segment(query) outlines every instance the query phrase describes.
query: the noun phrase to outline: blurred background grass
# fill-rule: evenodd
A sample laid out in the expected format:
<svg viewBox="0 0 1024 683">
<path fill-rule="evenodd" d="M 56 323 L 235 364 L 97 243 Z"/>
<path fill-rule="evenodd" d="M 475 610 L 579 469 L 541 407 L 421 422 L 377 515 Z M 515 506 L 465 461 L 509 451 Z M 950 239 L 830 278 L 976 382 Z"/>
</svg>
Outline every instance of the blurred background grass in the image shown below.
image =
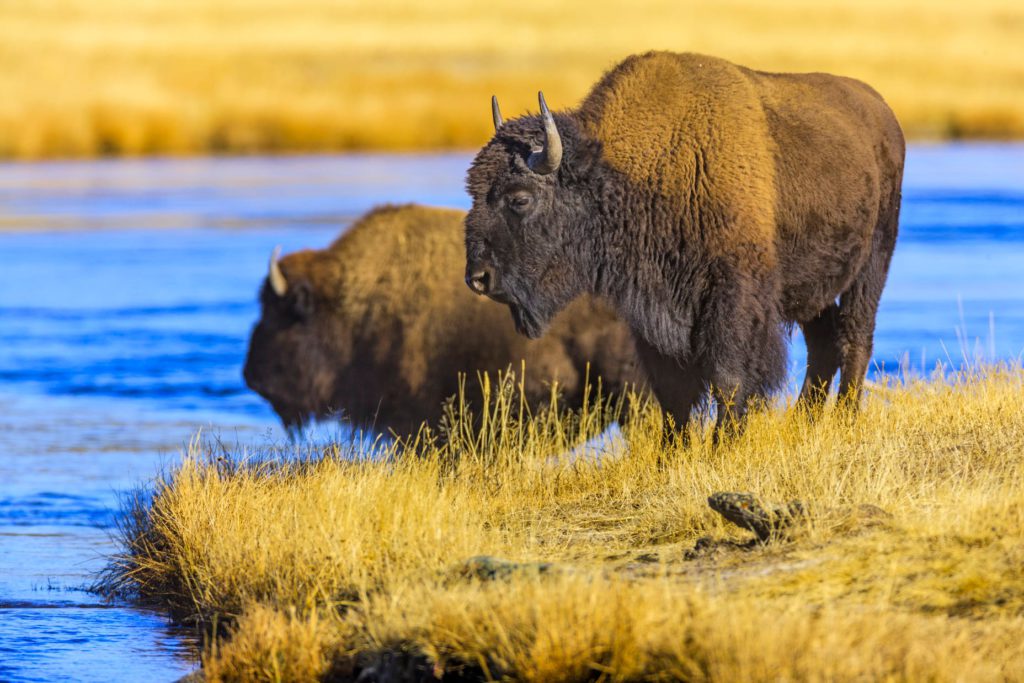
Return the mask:
<svg viewBox="0 0 1024 683">
<path fill-rule="evenodd" d="M 1024 5 L 1020 0 L 861 0 L 812 0 L 696 2 L 664 0 L 562 2 L 441 0 L 435 2 L 290 0 L 4 0 L 0 12 L 0 157 L 21 159 L 107 155 L 450 149 L 477 147 L 491 136 L 488 96 L 498 93 L 507 117 L 535 107 L 536 90 L 544 89 L 553 107 L 574 106 L 603 71 L 628 54 L 649 49 L 706 52 L 763 70 L 828 71 L 862 78 L 887 98 L 912 138 L 1024 138 Z"/>
</svg>

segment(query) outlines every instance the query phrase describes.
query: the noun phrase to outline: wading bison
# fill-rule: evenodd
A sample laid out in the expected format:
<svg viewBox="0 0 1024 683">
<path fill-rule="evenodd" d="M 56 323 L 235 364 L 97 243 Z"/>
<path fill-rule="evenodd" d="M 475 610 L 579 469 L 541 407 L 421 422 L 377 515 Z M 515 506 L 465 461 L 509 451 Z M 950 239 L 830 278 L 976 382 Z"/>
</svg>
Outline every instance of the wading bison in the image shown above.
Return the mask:
<svg viewBox="0 0 1024 683">
<path fill-rule="evenodd" d="M 784 381 L 787 323 L 800 323 L 808 345 L 808 366 L 801 399 L 821 403 L 837 370 L 841 371 L 840 395 L 858 397 L 871 353 L 876 312 L 896 239 L 905 141 L 893 113 L 874 89 L 856 80 L 819 73 L 793 74 L 759 72 L 703 55 L 654 52 L 628 58 L 605 75 L 576 110 L 551 115 L 541 94 L 541 114 L 503 122 L 495 100 L 491 100 L 496 133 L 473 161 L 466 184 L 474 202 L 466 220 L 467 285 L 510 307 L 517 329 L 531 338 L 539 335 L 553 315 L 581 292 L 607 296 L 635 332 L 639 352 L 661 405 L 682 425 L 709 387 L 718 405 L 719 423 L 743 416 L 749 398 L 766 394 Z"/>
<path fill-rule="evenodd" d="M 639 380 L 639 364 L 630 331 L 607 307 L 587 298 L 577 302 L 555 320 L 548 335 L 532 343 L 516 333 L 504 308 L 474 296 L 463 286 L 463 211 L 410 206 L 378 208 L 364 217 L 327 249 L 293 253 L 277 262 L 275 253 L 261 294 L 262 316 L 253 331 L 244 371 L 245 382 L 269 401 L 287 427 L 301 426 L 310 418 L 338 414 L 360 427 L 411 435 L 423 421 L 434 423 L 441 417 L 443 401 L 458 392 L 458 373 L 466 373 L 470 401 L 480 401 L 476 371 L 497 372 L 511 365 L 518 373 L 522 359 L 526 362 L 525 392 L 533 405 L 548 404 L 551 382 L 557 379 L 567 405 L 581 405 L 588 361 L 593 382 L 600 375 L 606 392 L 618 392 Z"/>
</svg>

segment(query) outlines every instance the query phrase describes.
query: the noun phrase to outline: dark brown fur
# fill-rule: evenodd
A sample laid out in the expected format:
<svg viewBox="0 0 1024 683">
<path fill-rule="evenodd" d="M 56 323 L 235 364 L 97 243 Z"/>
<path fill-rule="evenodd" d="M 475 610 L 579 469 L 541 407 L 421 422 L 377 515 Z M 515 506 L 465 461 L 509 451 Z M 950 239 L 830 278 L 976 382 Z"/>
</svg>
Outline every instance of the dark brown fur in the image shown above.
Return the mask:
<svg viewBox="0 0 1024 683">
<path fill-rule="evenodd" d="M 641 378 L 631 334 L 608 307 L 590 299 L 579 301 L 557 318 L 545 338 L 530 342 L 516 333 L 505 309 L 469 293 L 462 280 L 464 211 L 411 206 L 376 208 L 326 249 L 301 251 L 282 258 L 279 265 L 289 285 L 283 300 L 266 283 L 261 291 L 262 316 L 253 331 L 244 373 L 248 385 L 269 400 L 286 425 L 300 425 L 311 417 L 321 418 L 337 413 L 357 426 L 405 435 L 414 433 L 422 422 L 437 423 L 444 400 L 458 392 L 458 373 L 466 373 L 469 399 L 479 405 L 478 371 L 516 370 L 526 361 L 525 393 L 534 406 L 548 403 L 551 382 L 557 380 L 566 404 L 581 405 L 588 361 L 592 383 L 600 375 L 605 392 L 619 392 Z"/>
<path fill-rule="evenodd" d="M 841 369 L 840 394 L 856 398 L 870 358 L 876 312 L 896 239 L 905 143 L 896 118 L 875 90 L 855 80 L 824 74 L 775 74 L 759 72 L 703 55 L 654 52 L 628 58 L 602 78 L 577 110 L 554 115 L 565 152 L 555 173 L 540 176 L 527 168 L 526 157 L 544 141 L 540 116 L 507 121 L 474 161 L 466 183 L 474 202 L 466 223 L 467 274 L 489 269 L 493 297 L 510 305 L 522 333 L 538 335 L 552 315 L 583 291 L 607 296 L 631 325 L 660 403 L 682 423 L 709 387 L 715 390 L 720 418 L 743 416 L 749 397 L 767 394 L 785 379 L 785 324 L 801 324 L 808 344 L 808 369 L 801 398 L 820 403 L 836 372 Z"/>
</svg>

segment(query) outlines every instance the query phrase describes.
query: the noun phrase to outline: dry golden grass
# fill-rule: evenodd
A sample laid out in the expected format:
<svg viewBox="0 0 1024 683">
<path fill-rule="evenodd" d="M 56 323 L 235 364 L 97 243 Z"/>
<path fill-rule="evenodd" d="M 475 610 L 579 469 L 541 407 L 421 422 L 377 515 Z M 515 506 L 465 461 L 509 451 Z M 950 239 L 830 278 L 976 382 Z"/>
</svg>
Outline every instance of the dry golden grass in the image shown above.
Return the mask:
<svg viewBox="0 0 1024 683">
<path fill-rule="evenodd" d="M 128 516 L 123 553 L 112 565 L 105 586 L 173 610 L 182 618 L 230 624 L 231 637 L 217 642 L 203 655 L 208 680 L 345 680 L 373 668 L 377 680 L 499 678 L 534 681 L 629 680 L 1024 680 L 1024 368 L 1000 368 L 947 380 L 936 378 L 873 390 L 856 418 L 838 408 L 816 417 L 780 406 L 754 414 L 743 434 L 715 449 L 703 424 L 690 426 L 690 444 L 662 448 L 657 409 L 637 409 L 627 439 L 570 450 L 608 417 L 597 407 L 573 417 L 521 416 L 514 392 L 499 391 L 484 426 L 458 418 L 447 448 L 391 446 L 371 461 L 336 447 L 298 464 L 201 456 L 199 447 Z M 706 507 L 705 498 L 719 490 L 754 491 L 771 500 L 800 499 L 823 506 L 872 502 L 894 514 L 887 524 L 855 531 L 813 522 L 792 540 L 686 558 L 698 538 L 744 539 Z M 494 580 L 466 577 L 466 560 L 485 554 L 528 564 Z"/>
<path fill-rule="evenodd" d="M 468 0 L 415 3 L 392 0 L 333 3 L 326 0 L 102 0 L 18 1 L 0 3 L 0 156 L 22 158 L 127 154 L 378 149 L 476 148 L 490 137 L 489 95 L 499 93 L 507 116 L 536 107 L 535 92 L 542 87 L 553 107 L 573 106 L 603 71 L 628 54 L 651 49 L 704 52 L 767 70 L 829 71 L 861 78 L 875 86 L 891 103 L 910 135 L 917 137 L 1021 137 L 1024 133 L 1024 6 L 1017 0 L 862 0 L 813 0 L 700 2 L 672 0 L 550 2 L 546 0 L 500 0 L 483 4 Z"/>
</svg>

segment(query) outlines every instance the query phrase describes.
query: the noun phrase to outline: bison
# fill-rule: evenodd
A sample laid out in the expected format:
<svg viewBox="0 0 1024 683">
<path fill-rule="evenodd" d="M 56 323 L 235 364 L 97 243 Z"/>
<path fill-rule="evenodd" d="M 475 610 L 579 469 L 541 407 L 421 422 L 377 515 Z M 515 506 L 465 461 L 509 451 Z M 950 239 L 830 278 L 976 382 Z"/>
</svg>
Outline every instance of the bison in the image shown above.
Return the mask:
<svg viewBox="0 0 1024 683">
<path fill-rule="evenodd" d="M 463 211 L 407 205 L 375 208 L 326 249 L 295 252 L 278 261 L 274 254 L 261 293 L 262 315 L 253 330 L 244 371 L 246 383 L 270 402 L 287 428 L 300 427 L 310 419 L 340 413 L 358 427 L 405 435 L 413 434 L 423 422 L 434 423 L 441 417 L 444 400 L 459 391 L 459 372 L 468 374 L 467 391 L 472 401 L 481 399 L 476 372 L 518 369 L 525 360 L 525 395 L 534 406 L 550 401 L 550 383 L 557 381 L 567 405 L 581 405 L 588 368 L 593 382 L 599 375 L 609 393 L 643 381 L 631 334 L 609 307 L 591 299 L 578 301 L 555 320 L 548 335 L 532 343 L 516 333 L 504 308 L 473 296 L 463 285 Z"/>
<path fill-rule="evenodd" d="M 678 424 L 685 424 L 694 405 L 710 394 L 718 406 L 718 429 L 744 416 L 750 398 L 767 394 L 785 380 L 786 333 L 794 322 L 802 325 L 809 358 L 800 399 L 813 405 L 823 402 L 836 372 L 841 370 L 840 395 L 856 399 L 871 355 L 876 313 L 896 240 L 905 146 L 900 124 L 878 93 L 860 81 L 822 73 L 764 73 L 704 55 L 654 52 L 629 57 L 605 74 L 576 110 L 552 114 L 539 94 L 541 114 L 504 122 L 492 97 L 495 135 L 473 160 L 466 182 L 473 204 L 466 220 L 467 283 L 474 291 L 508 305 L 520 333 L 538 337 L 552 316 L 581 292 L 607 297 L 630 325 L 657 399 Z"/>
</svg>

